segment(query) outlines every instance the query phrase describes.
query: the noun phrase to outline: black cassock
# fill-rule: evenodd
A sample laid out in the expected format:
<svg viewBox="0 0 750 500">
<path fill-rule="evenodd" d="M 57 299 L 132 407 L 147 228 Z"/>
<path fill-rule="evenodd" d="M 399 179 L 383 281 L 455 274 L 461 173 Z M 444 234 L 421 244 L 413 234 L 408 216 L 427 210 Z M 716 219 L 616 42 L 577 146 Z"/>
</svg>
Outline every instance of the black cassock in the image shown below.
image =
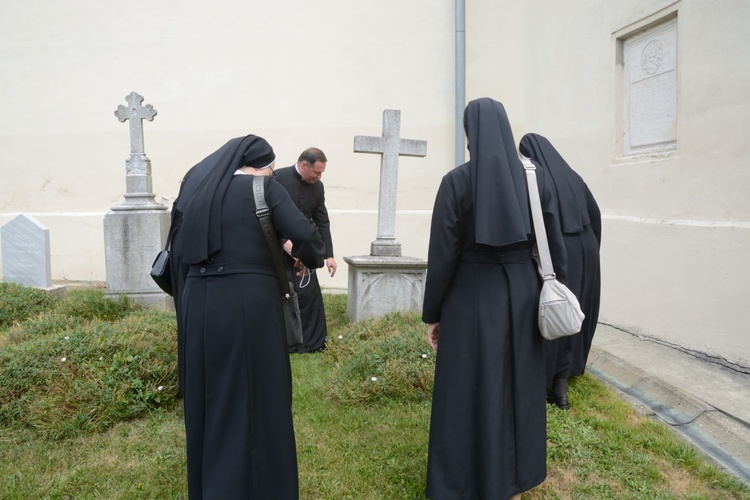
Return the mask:
<svg viewBox="0 0 750 500">
<path fill-rule="evenodd" d="M 252 498 L 294 499 L 298 497 L 297 466 L 291 406 L 291 376 L 281 306 L 281 293 L 271 255 L 255 212 L 251 175 L 234 175 L 228 186 L 221 211 L 221 247 L 208 261 L 190 266 L 181 299 L 181 314 L 184 333 L 184 395 L 189 498 L 243 499 Z M 279 234 L 294 241 L 294 254 L 311 267 L 317 267 L 322 259 L 324 247 L 314 224 L 300 214 L 283 188 L 269 176 L 265 180 L 265 194 L 273 224 Z M 183 222 L 183 227 L 190 227 L 189 212 Z"/>
<path fill-rule="evenodd" d="M 293 261 L 289 256 L 285 254 L 285 262 L 289 276 L 293 281 L 298 294 L 303 330 L 303 345 L 290 349 L 294 352 L 308 352 L 320 350 L 326 345 L 327 329 L 324 305 L 317 274 L 313 268 L 309 276 L 301 277 L 296 276 L 297 270 L 292 267 Z M 314 221 L 326 247 L 325 258 L 333 257 L 333 250 L 329 219 L 325 203 L 324 186 L 319 180 L 312 184 L 303 181 L 295 166 L 291 166 L 275 170 L 275 178 L 289 193 L 292 200 L 303 214 Z"/>
<path fill-rule="evenodd" d="M 541 484 L 546 476 L 546 413 L 542 340 L 536 321 L 540 289 L 538 273 L 531 251 L 533 236 L 528 234 L 529 241 L 501 247 L 476 244 L 474 205 L 470 170 L 466 164 L 451 171 L 442 180 L 433 211 L 423 314 L 425 323 L 440 322 L 429 444 L 427 494 L 432 499 L 501 499 Z M 548 189 L 548 181 L 542 172 L 537 175 L 552 256 L 556 268 L 565 269 L 562 237 L 552 209 L 555 194 Z M 522 177 L 522 166 L 514 164 Z"/>
</svg>

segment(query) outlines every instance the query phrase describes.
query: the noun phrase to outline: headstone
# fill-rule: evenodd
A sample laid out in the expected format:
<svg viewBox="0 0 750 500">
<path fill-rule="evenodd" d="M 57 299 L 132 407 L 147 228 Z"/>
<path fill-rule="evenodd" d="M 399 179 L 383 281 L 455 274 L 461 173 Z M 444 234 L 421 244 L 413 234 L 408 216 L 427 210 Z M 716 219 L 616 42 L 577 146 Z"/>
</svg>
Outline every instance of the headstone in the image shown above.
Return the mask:
<svg viewBox="0 0 750 500">
<path fill-rule="evenodd" d="M 395 237 L 396 206 L 399 155 L 422 157 L 426 156 L 427 142 L 422 140 L 400 139 L 400 110 L 391 110 L 385 109 L 383 115 L 383 132 L 381 137 L 365 136 L 354 136 L 354 152 L 381 154 L 378 220 L 378 230 L 376 240 L 372 242 L 370 255 L 377 256 L 401 256 L 401 248 Z"/>
<path fill-rule="evenodd" d="M 113 208 L 113 210 L 140 210 L 147 209 L 163 210 L 167 208 L 153 200 L 155 196 L 152 191 L 151 164 L 145 153 L 143 131 L 143 120 L 152 121 L 157 112 L 152 105 L 141 106 L 144 98 L 136 92 L 132 92 L 125 98 L 129 106 L 119 105 L 114 114 L 121 123 L 129 120 L 131 153 L 126 162 L 126 191 L 124 195 L 125 201 L 121 204 Z"/>
<path fill-rule="evenodd" d="M 151 164 L 145 153 L 143 135 L 143 119 L 152 121 L 157 111 L 150 105 L 142 106 L 143 97 L 133 91 L 125 98 L 129 106 L 118 106 L 115 115 L 121 122 L 129 121 L 131 153 L 126 163 L 126 190 L 123 202 L 112 207 L 110 212 L 104 216 L 105 262 L 107 285 L 107 296 L 127 295 L 130 299 L 143 305 L 170 309 L 174 307 L 171 297 L 163 293 L 151 278 L 149 273 L 155 256 L 164 246 L 170 223 L 170 215 L 166 206 L 156 202 L 152 191 Z"/>
<path fill-rule="evenodd" d="M 2 254 L 3 281 L 16 283 L 27 286 L 48 289 L 56 288 L 52 283 L 51 275 L 50 242 L 49 230 L 34 218 L 24 214 L 20 214 L 0 228 L 0 238 Z"/>
<path fill-rule="evenodd" d="M 401 247 L 395 237 L 398 162 L 401 155 L 425 157 L 427 148 L 427 141 L 400 139 L 400 110 L 385 110 L 383 114 L 383 132 L 381 137 L 354 136 L 354 152 L 381 154 L 381 160 L 377 238 L 371 244 L 370 255 L 343 257 L 348 265 L 348 315 L 350 321 L 357 322 L 363 319 L 382 316 L 396 311 L 421 310 L 427 262 L 421 259 L 401 256 Z"/>
</svg>

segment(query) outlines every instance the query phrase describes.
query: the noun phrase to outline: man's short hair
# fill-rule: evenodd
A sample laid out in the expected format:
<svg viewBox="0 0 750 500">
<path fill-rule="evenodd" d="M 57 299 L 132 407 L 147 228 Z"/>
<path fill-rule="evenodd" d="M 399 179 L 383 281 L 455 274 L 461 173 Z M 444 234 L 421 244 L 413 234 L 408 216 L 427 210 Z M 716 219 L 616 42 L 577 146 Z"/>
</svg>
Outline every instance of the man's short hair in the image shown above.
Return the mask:
<svg viewBox="0 0 750 500">
<path fill-rule="evenodd" d="M 303 151 L 298 158 L 298 162 L 304 162 L 311 166 L 313 166 L 316 162 L 320 162 L 327 163 L 327 159 L 323 151 L 315 147 L 311 147 Z"/>
</svg>

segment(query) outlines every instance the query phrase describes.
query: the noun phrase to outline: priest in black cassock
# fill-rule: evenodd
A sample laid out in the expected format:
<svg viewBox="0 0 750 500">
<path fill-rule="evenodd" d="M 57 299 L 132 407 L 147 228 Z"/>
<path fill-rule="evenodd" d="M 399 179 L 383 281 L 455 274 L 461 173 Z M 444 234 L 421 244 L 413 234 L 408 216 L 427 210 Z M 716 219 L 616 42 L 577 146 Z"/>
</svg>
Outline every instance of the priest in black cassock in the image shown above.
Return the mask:
<svg viewBox="0 0 750 500">
<path fill-rule="evenodd" d="M 320 180 L 326 168 L 327 158 L 319 148 L 308 148 L 300 154 L 296 165 L 275 170 L 275 178 L 289 193 L 292 200 L 303 214 L 314 221 L 326 247 L 325 256 L 325 265 L 331 277 L 335 275 L 337 265 L 333 255 L 333 249 L 329 218 L 325 203 L 324 185 Z M 303 343 L 296 347 L 290 347 L 288 351 L 304 353 L 322 351 L 325 347 L 327 329 L 324 305 L 319 283 L 315 270 L 305 270 L 300 277 L 298 270 L 293 267 L 294 260 L 289 254 L 292 242 L 287 242 L 284 247 L 286 251 L 285 261 L 290 279 L 293 281 L 298 295 L 303 333 Z"/>
<path fill-rule="evenodd" d="M 548 172 L 557 195 L 559 216 L 568 258 L 567 286 L 577 297 L 585 316 L 580 333 L 550 341 L 544 340 L 546 367 L 547 402 L 567 410 L 571 406 L 567 394 L 567 381 L 570 376 L 583 375 L 598 319 L 600 300 L 600 265 L 601 217 L 599 208 L 590 190 L 579 174 L 574 171 L 546 138 L 537 134 L 526 134 L 520 142 L 520 152 L 530 158 L 539 168 Z"/>
<path fill-rule="evenodd" d="M 272 148 L 263 138 L 249 135 L 231 140 L 189 172 L 180 193 L 181 222 L 173 233 L 172 250 L 178 260 L 174 267 L 180 274 L 173 279 L 181 329 L 182 386 L 186 435 L 188 492 L 190 499 L 298 498 L 297 462 L 292 413 L 291 375 L 282 308 L 282 294 L 270 251 L 256 211 L 252 179 L 261 176 L 272 223 L 279 236 L 293 241 L 292 255 L 311 269 L 323 264 L 324 245 L 313 222 L 302 215 L 292 202 L 287 192 L 272 177 L 275 156 Z"/>
<path fill-rule="evenodd" d="M 430 499 L 508 499 L 541 484 L 546 476 L 546 414 L 543 345 L 536 318 L 541 286 L 532 251 L 534 236 L 524 169 L 519 158 L 503 104 L 486 97 L 469 102 L 463 118 L 471 160 L 444 175 L 437 194 L 432 217 L 422 320 L 428 324 L 428 342 L 437 352 L 430 429 L 426 494 Z M 553 265 L 561 281 L 565 282 L 565 250 L 549 178 L 541 171 L 538 183 Z"/>
</svg>

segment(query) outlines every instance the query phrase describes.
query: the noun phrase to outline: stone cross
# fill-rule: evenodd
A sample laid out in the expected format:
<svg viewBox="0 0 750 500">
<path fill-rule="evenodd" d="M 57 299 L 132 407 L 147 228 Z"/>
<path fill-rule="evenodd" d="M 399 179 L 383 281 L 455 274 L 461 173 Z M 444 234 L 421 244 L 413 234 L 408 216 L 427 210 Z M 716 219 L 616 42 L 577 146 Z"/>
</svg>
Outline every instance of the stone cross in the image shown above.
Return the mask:
<svg viewBox="0 0 750 500">
<path fill-rule="evenodd" d="M 383 132 L 381 137 L 367 136 L 354 136 L 354 152 L 380 154 L 381 159 L 377 239 L 371 243 L 371 255 L 401 257 L 401 244 L 395 240 L 396 203 L 397 193 L 398 163 L 400 155 L 422 157 L 426 156 L 427 146 L 427 141 L 406 139 L 400 139 L 400 110 L 390 110 L 386 109 L 383 113 Z"/>
<path fill-rule="evenodd" d="M 142 120 L 152 121 L 157 112 L 152 105 L 141 106 L 144 98 L 136 92 L 132 92 L 125 98 L 129 106 L 119 105 L 114 114 L 121 123 L 129 119 L 131 152 L 129 158 L 126 162 L 126 185 L 125 202 L 111 208 L 115 210 L 134 210 L 153 209 L 162 210 L 167 208 L 155 202 L 152 190 L 151 167 L 150 160 L 145 156 Z"/>
</svg>

